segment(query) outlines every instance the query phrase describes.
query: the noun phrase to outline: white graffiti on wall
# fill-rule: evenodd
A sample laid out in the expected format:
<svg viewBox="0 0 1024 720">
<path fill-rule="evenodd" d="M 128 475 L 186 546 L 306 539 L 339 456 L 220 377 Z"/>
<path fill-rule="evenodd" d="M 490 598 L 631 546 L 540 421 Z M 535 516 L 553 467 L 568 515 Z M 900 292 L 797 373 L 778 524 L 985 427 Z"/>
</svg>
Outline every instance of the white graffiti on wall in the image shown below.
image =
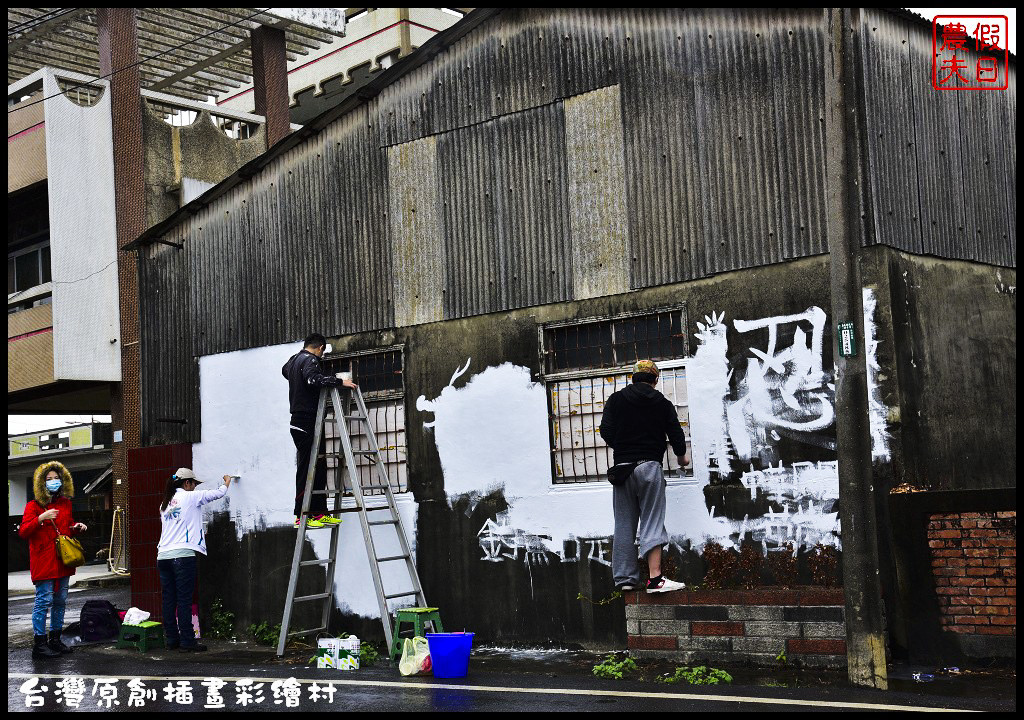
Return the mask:
<svg viewBox="0 0 1024 720">
<path fill-rule="evenodd" d="M 416 399 L 416 409 L 421 412 L 435 412 L 439 405 L 445 401 L 446 397 L 450 397 L 455 391 L 454 385 L 455 381 L 467 371 L 471 362 L 471 358 L 467 358 L 465 365 L 457 369 L 452 376 L 445 388 L 443 388 L 438 398 L 431 400 L 426 400 L 425 396 L 421 395 Z M 424 422 L 423 427 L 428 428 L 432 428 L 436 425 L 436 420 L 432 422 Z"/>
<path fill-rule="evenodd" d="M 526 564 L 541 565 L 551 565 L 553 555 L 563 563 L 577 562 L 581 558 L 610 567 L 611 538 L 607 537 L 586 537 L 564 542 L 561 550 L 552 549 L 549 545 L 552 541 L 551 536 L 539 536 L 508 526 L 508 513 L 500 513 L 496 521 L 488 519 L 478 533 L 479 544 L 484 554 L 480 559 L 488 562 L 521 561 Z"/>
<path fill-rule="evenodd" d="M 880 372 L 877 356 L 878 343 L 877 329 L 874 317 L 877 303 L 874 293 L 871 288 L 863 288 L 864 336 L 867 371 L 867 382 L 869 421 L 873 460 L 887 461 L 890 457 L 889 450 L 889 436 L 886 426 L 887 411 L 881 399 L 881 390 L 879 386 Z"/>
<path fill-rule="evenodd" d="M 750 348 L 753 358 L 748 358 L 747 370 L 739 386 L 739 399 L 729 404 L 727 410 L 731 439 L 739 457 L 745 460 L 750 458 L 754 449 L 753 436 L 765 444 L 765 432 L 778 428 L 803 433 L 825 429 L 833 424 L 835 417 L 833 402 L 834 388 L 822 368 L 822 346 L 826 315 L 819 307 L 812 307 L 804 313 L 752 321 L 735 320 L 733 324 L 738 332 L 743 333 L 762 328 L 768 328 L 768 344 L 766 350 Z M 794 323 L 792 344 L 788 347 L 778 348 L 779 327 Z M 810 336 L 798 325 L 802 322 L 809 323 L 812 329 Z"/>
<path fill-rule="evenodd" d="M 726 477 L 731 473 L 735 453 L 729 437 L 725 400 L 729 393 L 730 373 L 727 356 L 728 346 L 723 314 L 713 313 L 705 318 L 706 323 L 697 322 L 700 332 L 695 333 L 699 343 L 696 353 L 687 368 L 688 390 L 692 428 L 691 449 L 694 460 L 694 478 L 705 484 L 717 476 Z"/>
</svg>

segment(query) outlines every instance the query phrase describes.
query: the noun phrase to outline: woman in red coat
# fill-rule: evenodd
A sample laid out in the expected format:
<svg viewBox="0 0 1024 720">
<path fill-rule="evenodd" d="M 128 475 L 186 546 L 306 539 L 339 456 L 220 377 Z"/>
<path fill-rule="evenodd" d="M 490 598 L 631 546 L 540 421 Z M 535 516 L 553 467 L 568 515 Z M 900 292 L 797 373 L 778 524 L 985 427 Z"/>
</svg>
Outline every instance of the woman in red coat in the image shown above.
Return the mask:
<svg viewBox="0 0 1024 720">
<path fill-rule="evenodd" d="M 60 462 L 52 461 L 37 467 L 34 476 L 34 499 L 27 503 L 18 534 L 29 541 L 31 578 L 36 587 L 35 602 L 32 616 L 34 633 L 33 658 L 53 658 L 72 651 L 60 639 L 62 630 L 70 577 L 76 570 L 64 565 L 58 556 L 55 543 L 58 530 L 65 535 L 75 535 L 85 531 L 88 527 L 73 520 L 71 502 L 74 492 L 71 474 Z M 51 631 L 48 638 L 46 632 L 46 616 L 49 611 L 51 619 Z"/>
</svg>

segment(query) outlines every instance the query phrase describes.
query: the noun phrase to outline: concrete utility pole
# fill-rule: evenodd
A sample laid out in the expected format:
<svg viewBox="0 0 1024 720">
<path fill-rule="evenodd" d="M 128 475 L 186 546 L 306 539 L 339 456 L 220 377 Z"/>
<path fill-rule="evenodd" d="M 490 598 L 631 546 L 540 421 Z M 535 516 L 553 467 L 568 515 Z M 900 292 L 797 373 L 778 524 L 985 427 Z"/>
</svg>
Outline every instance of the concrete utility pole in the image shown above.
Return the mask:
<svg viewBox="0 0 1024 720">
<path fill-rule="evenodd" d="M 827 29 L 825 80 L 825 131 L 827 203 L 827 229 L 830 255 L 833 326 L 839 339 L 838 324 L 853 323 L 855 352 L 849 357 L 836 350 L 836 421 L 848 665 L 850 682 L 886 690 L 887 684 L 885 641 L 877 545 L 877 533 L 868 412 L 866 353 L 863 335 L 863 305 L 859 258 L 863 226 L 861 207 L 862 174 L 855 51 L 860 24 L 852 9 L 824 9 L 824 24 Z"/>
</svg>

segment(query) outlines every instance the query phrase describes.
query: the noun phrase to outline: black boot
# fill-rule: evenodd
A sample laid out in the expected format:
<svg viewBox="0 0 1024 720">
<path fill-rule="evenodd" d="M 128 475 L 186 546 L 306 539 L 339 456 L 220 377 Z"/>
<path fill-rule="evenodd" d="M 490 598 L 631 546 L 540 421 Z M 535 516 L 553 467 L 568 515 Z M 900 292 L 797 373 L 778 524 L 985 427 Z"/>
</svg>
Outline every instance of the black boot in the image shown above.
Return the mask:
<svg viewBox="0 0 1024 720">
<path fill-rule="evenodd" d="M 34 635 L 34 645 L 32 653 L 33 659 L 48 659 L 60 657 L 61 653 L 50 648 L 47 643 L 47 635 Z"/>
<path fill-rule="evenodd" d="M 61 641 L 61 630 L 54 630 L 49 633 L 49 637 L 48 646 L 53 650 L 63 654 L 68 654 L 73 652 L 73 648 L 69 647 Z"/>
</svg>

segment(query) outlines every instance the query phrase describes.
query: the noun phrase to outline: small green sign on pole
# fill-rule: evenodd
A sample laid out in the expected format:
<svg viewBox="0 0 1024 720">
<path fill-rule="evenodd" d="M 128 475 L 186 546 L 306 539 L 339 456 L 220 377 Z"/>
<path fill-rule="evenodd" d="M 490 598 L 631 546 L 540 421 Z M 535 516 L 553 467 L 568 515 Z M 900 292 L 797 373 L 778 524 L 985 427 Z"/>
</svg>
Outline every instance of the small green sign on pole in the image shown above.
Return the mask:
<svg viewBox="0 0 1024 720">
<path fill-rule="evenodd" d="M 838 324 L 839 349 L 840 355 L 844 357 L 851 357 L 856 356 L 855 330 L 852 322 Z"/>
</svg>

